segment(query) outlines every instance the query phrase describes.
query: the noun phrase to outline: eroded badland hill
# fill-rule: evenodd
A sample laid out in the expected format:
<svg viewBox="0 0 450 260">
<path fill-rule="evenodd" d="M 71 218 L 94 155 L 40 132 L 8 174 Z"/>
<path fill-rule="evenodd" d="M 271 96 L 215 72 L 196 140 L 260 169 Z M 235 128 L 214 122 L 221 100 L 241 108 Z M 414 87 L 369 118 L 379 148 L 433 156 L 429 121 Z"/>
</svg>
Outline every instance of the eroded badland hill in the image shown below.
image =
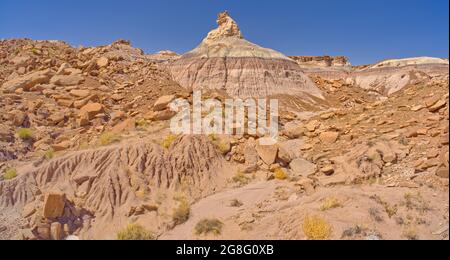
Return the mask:
<svg viewBox="0 0 450 260">
<path fill-rule="evenodd" d="M 448 239 L 449 215 L 449 121 L 448 60 L 428 57 L 384 61 L 377 64 L 355 67 L 344 57 L 290 57 L 247 41 L 234 20 L 225 12 L 218 17 L 218 28 L 209 33 L 197 48 L 183 55 L 168 51 L 148 55 L 122 39 L 105 47 L 75 48 L 63 42 L 16 39 L 0 41 L 0 239 L 261 239 Z M 173 99 L 182 98 L 193 103 L 193 93 L 201 89 L 204 99 L 224 100 L 228 98 L 275 98 L 279 100 L 279 139 L 276 145 L 261 145 L 261 134 L 227 135 L 173 135 L 170 130 L 170 120 L 176 113 L 168 108 Z"/>
</svg>

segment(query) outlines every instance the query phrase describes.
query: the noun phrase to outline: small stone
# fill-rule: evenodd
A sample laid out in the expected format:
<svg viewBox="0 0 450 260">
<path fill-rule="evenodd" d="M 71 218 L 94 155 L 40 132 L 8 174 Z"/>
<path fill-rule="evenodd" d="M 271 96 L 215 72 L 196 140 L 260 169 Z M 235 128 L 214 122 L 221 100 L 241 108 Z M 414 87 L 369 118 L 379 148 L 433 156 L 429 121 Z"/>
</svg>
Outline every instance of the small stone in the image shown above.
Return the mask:
<svg viewBox="0 0 450 260">
<path fill-rule="evenodd" d="M 51 224 L 50 229 L 50 236 L 52 240 L 61 240 L 62 238 L 62 227 L 61 223 L 57 222 L 55 222 Z"/>
<path fill-rule="evenodd" d="M 68 141 L 65 141 L 52 145 L 52 147 L 55 152 L 62 151 L 69 149 L 72 145 L 72 142 Z"/>
<path fill-rule="evenodd" d="M 63 106 L 69 108 L 71 108 L 72 107 L 74 103 L 73 100 L 67 99 L 61 99 L 57 100 L 58 105 Z"/>
<path fill-rule="evenodd" d="M 165 110 L 170 103 L 176 98 L 175 95 L 167 95 L 159 98 L 155 103 L 153 107 L 153 110 L 156 111 L 160 111 Z"/>
<path fill-rule="evenodd" d="M 449 178 L 449 167 L 447 166 L 443 166 L 439 167 L 436 171 L 436 175 L 439 177 L 447 179 Z"/>
<path fill-rule="evenodd" d="M 419 111 L 425 107 L 421 105 L 415 105 L 417 106 L 413 106 L 411 109 L 411 111 L 415 111 L 413 112 Z"/>
<path fill-rule="evenodd" d="M 306 178 L 302 178 L 301 180 L 296 183 L 305 191 L 308 196 L 313 195 L 315 191 L 314 182 L 311 180 Z"/>
<path fill-rule="evenodd" d="M 300 150 L 305 151 L 310 150 L 314 147 L 313 146 L 312 144 L 304 144 L 300 146 Z"/>
<path fill-rule="evenodd" d="M 76 97 L 79 98 L 84 98 L 89 96 L 90 95 L 90 91 L 89 90 L 73 89 L 75 90 L 71 90 L 70 93 L 71 95 Z"/>
<path fill-rule="evenodd" d="M 173 111 L 166 109 L 168 110 L 160 111 L 150 111 L 144 116 L 146 120 L 147 119 L 154 121 L 165 121 L 170 119 L 177 114 Z"/>
<path fill-rule="evenodd" d="M 25 218 L 31 217 L 36 211 L 36 205 L 34 203 L 30 203 L 28 204 L 23 208 L 22 213 L 22 217 Z"/>
<path fill-rule="evenodd" d="M 86 126 L 90 124 L 89 116 L 88 112 L 82 111 L 81 111 L 78 116 L 76 120 L 77 127 L 82 127 Z"/>
<path fill-rule="evenodd" d="M 446 100 L 439 100 L 437 103 L 430 107 L 429 106 L 429 111 L 433 113 L 438 111 L 444 107 L 446 106 L 447 102 Z"/>
<path fill-rule="evenodd" d="M 305 126 L 308 131 L 313 132 L 317 129 L 318 129 L 321 124 L 319 121 L 315 120 L 314 120 L 312 121 L 311 121 L 307 124 Z"/>
<path fill-rule="evenodd" d="M 127 119 L 121 122 L 112 128 L 111 132 L 114 133 L 118 134 L 119 133 L 132 131 L 136 129 L 136 120 L 132 118 L 128 119 Z"/>
<path fill-rule="evenodd" d="M 305 177 L 315 173 L 316 171 L 316 165 L 310 162 L 300 158 L 296 159 L 294 159 L 289 165 L 293 173 L 300 176 L 305 176 Z"/>
<path fill-rule="evenodd" d="M 84 81 L 84 77 L 80 75 L 76 74 L 74 75 L 56 75 L 51 78 L 50 83 L 59 86 L 75 86 L 80 84 Z"/>
<path fill-rule="evenodd" d="M 335 171 L 333 166 L 331 165 L 327 165 L 329 166 L 325 166 L 321 168 L 321 172 L 328 176 L 332 175 L 332 173 L 333 175 Z"/>
<path fill-rule="evenodd" d="M 264 163 L 268 165 L 272 165 L 276 160 L 278 153 L 278 147 L 275 145 L 262 145 L 258 144 L 256 147 L 256 150 L 259 156 L 264 162 Z"/>
<path fill-rule="evenodd" d="M 96 62 L 96 63 L 99 68 L 103 68 L 108 66 L 109 64 L 109 59 L 105 57 L 103 57 L 99 58 Z"/>
<path fill-rule="evenodd" d="M 87 112 L 88 114 L 89 120 L 93 119 L 95 116 L 99 114 L 104 112 L 104 108 L 102 104 L 98 103 L 91 103 L 84 106 L 80 109 L 83 112 Z"/>
<path fill-rule="evenodd" d="M 436 104 L 440 99 L 440 97 L 435 95 L 435 96 L 432 97 L 425 100 L 425 104 L 427 108 L 429 108 Z"/>
<path fill-rule="evenodd" d="M 336 142 L 339 136 L 339 133 L 337 132 L 324 132 L 320 134 L 319 139 L 320 139 L 322 143 L 328 144 L 332 144 Z"/>
</svg>

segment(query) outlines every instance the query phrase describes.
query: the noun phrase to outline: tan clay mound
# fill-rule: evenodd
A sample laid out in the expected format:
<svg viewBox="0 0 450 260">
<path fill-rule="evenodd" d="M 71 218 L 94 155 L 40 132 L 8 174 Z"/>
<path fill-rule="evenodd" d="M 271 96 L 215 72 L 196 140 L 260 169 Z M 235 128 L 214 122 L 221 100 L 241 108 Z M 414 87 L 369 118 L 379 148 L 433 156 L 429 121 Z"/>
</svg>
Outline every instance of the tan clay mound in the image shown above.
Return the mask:
<svg viewBox="0 0 450 260">
<path fill-rule="evenodd" d="M 301 94 L 307 97 L 312 96 L 323 98 L 321 92 L 308 77 L 304 75 L 297 63 L 279 52 L 261 47 L 245 40 L 235 21 L 225 12 L 220 14 L 217 22 L 219 27 L 211 32 L 197 48 L 184 55 L 169 66 L 175 81 L 185 88 L 192 89 L 216 89 L 225 90 L 230 96 L 245 97 L 265 97 L 277 94 Z"/>
<path fill-rule="evenodd" d="M 376 64 L 369 68 L 393 67 L 400 67 L 404 66 L 417 65 L 434 64 L 449 65 L 449 64 L 448 60 L 432 57 L 412 57 L 414 58 L 396 59 L 392 59 L 383 61 Z"/>
<path fill-rule="evenodd" d="M 95 213 L 96 217 L 105 217 L 112 218 L 117 214 L 124 214 L 129 208 L 140 201 L 138 194 L 148 194 L 148 198 L 154 196 L 154 190 L 176 190 L 181 186 L 189 188 L 183 191 L 191 198 L 197 198 L 208 194 L 220 186 L 221 179 L 220 170 L 223 165 L 224 160 L 206 138 L 194 136 L 184 136 L 175 141 L 167 151 L 157 144 L 137 143 L 109 147 L 96 150 L 81 151 L 52 160 L 41 167 L 30 170 L 25 170 L 15 180 L 0 182 L 0 207 L 5 208 L 16 206 L 23 206 L 35 199 L 37 195 L 56 190 L 64 193 L 69 198 L 78 198 L 85 200 L 84 207 L 88 211 Z"/>
</svg>

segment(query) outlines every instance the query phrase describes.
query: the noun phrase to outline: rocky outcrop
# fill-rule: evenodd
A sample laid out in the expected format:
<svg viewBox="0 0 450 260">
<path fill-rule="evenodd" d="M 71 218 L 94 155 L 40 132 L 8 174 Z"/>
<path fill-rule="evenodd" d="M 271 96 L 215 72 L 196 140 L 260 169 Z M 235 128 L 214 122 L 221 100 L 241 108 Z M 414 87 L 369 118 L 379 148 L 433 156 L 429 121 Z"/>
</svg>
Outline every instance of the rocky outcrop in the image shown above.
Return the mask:
<svg viewBox="0 0 450 260">
<path fill-rule="evenodd" d="M 4 83 L 2 87 L 3 91 L 6 93 L 10 93 L 15 91 L 19 89 L 26 90 L 27 90 L 33 87 L 38 84 L 44 84 L 49 82 L 52 72 L 49 70 L 42 70 L 44 71 L 39 71 L 31 73 L 21 77 L 15 78 L 11 80 Z"/>
<path fill-rule="evenodd" d="M 311 77 L 319 77 L 326 80 L 337 81 L 344 80 L 346 84 L 358 87 L 368 91 L 368 92 L 382 96 L 389 96 L 403 89 L 408 86 L 425 83 L 433 79 L 441 81 L 448 77 L 448 73 L 449 65 L 448 60 L 438 58 L 424 57 L 415 58 L 388 60 L 373 65 L 350 67 L 352 66 L 315 66 L 303 67 L 306 74 Z M 302 58 L 298 63 L 315 64 L 314 59 Z"/>
<path fill-rule="evenodd" d="M 405 88 L 405 87 L 429 81 L 432 78 L 438 77 L 436 78 L 448 77 L 448 64 L 422 64 L 418 65 L 411 65 L 395 67 L 386 66 L 374 67 L 362 70 L 352 72 L 346 81 L 348 83 L 369 91 L 375 93 L 385 96 L 389 96 Z"/>
<path fill-rule="evenodd" d="M 219 14 L 218 23 L 219 27 L 208 34 L 208 35 L 198 47 L 184 55 L 179 59 L 170 64 L 170 69 L 175 81 L 185 88 L 190 89 L 204 89 L 225 90 L 230 96 L 245 97 L 264 97 L 277 94 L 301 95 L 306 98 L 311 97 L 323 98 L 321 92 L 314 84 L 301 70 L 295 62 L 279 52 L 261 47 L 245 40 L 235 21 L 226 12 Z"/>
<path fill-rule="evenodd" d="M 340 67 L 350 67 L 351 65 L 347 57 L 343 56 L 338 56 L 334 57 L 328 56 L 292 56 L 288 57 L 296 61 L 300 67 L 305 68 L 319 68 Z"/>
</svg>

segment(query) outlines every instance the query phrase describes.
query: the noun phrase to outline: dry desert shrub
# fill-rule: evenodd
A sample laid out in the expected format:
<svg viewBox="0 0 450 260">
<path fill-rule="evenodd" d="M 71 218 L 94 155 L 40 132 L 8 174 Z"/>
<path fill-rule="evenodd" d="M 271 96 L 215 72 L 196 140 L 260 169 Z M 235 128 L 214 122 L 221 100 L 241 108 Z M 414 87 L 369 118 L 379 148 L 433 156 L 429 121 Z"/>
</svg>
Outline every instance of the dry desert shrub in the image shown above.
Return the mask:
<svg viewBox="0 0 450 260">
<path fill-rule="evenodd" d="M 415 210 L 421 213 L 424 213 L 430 210 L 429 204 L 428 204 L 419 192 L 414 194 L 412 193 L 408 193 L 404 195 L 405 202 L 403 203 L 405 207 L 409 210 Z"/>
<path fill-rule="evenodd" d="M 140 225 L 136 224 L 130 224 L 124 229 L 117 234 L 117 240 L 154 240 L 155 238 L 152 232 L 149 231 Z"/>
<path fill-rule="evenodd" d="M 383 200 L 378 195 L 374 195 L 370 197 L 370 198 L 379 204 L 384 207 L 385 212 L 388 214 L 389 218 L 391 218 L 397 214 L 398 210 L 398 209 L 397 205 L 391 205 L 387 202 Z"/>
<path fill-rule="evenodd" d="M 274 171 L 274 177 L 279 180 L 286 180 L 288 177 L 287 173 L 283 170 L 283 169 L 279 168 Z"/>
<path fill-rule="evenodd" d="M 31 129 L 27 128 L 21 128 L 17 131 L 17 135 L 18 135 L 20 139 L 25 140 L 31 139 L 33 136 L 33 131 Z"/>
<path fill-rule="evenodd" d="M 190 206 L 187 200 L 185 199 L 181 199 L 180 198 L 178 207 L 174 209 L 174 211 L 172 217 L 173 222 L 175 225 L 179 225 L 184 223 L 189 219 L 190 215 Z"/>
<path fill-rule="evenodd" d="M 329 197 L 324 200 L 322 205 L 321 206 L 321 211 L 325 211 L 337 208 L 339 208 L 343 207 L 342 203 L 336 198 L 332 197 Z"/>
<path fill-rule="evenodd" d="M 17 173 L 16 169 L 12 168 L 6 170 L 3 176 L 3 179 L 7 180 L 11 180 L 15 178 L 16 176 L 17 178 Z"/>
<path fill-rule="evenodd" d="M 55 154 L 54 150 L 52 149 L 47 150 L 44 154 L 44 156 L 46 160 L 50 160 L 54 158 Z"/>
<path fill-rule="evenodd" d="M 243 206 L 243 204 L 240 200 L 236 199 L 233 199 L 230 203 L 230 207 L 239 207 Z"/>
<path fill-rule="evenodd" d="M 232 181 L 240 186 L 244 186 L 248 184 L 250 182 L 250 178 L 245 175 L 242 171 L 238 171 L 234 177 L 233 175 Z"/>
<path fill-rule="evenodd" d="M 412 226 L 408 227 L 403 231 L 403 232 L 402 236 L 408 240 L 419 240 L 419 238 L 417 230 L 415 227 L 410 227 Z"/>
<path fill-rule="evenodd" d="M 205 235 L 209 234 L 220 235 L 222 230 L 223 224 L 220 220 L 216 219 L 203 219 L 197 223 L 196 228 L 195 226 L 195 231 L 197 235 Z"/>
<path fill-rule="evenodd" d="M 309 240 L 325 240 L 329 238 L 331 234 L 332 230 L 331 225 L 324 219 L 317 216 L 307 216 L 304 220 L 303 227 L 303 231 L 306 236 Z"/>
<path fill-rule="evenodd" d="M 147 129 L 150 125 L 149 121 L 145 119 L 141 119 L 136 121 L 136 126 L 138 129 L 142 129 L 143 130 Z"/>
<path fill-rule="evenodd" d="M 384 221 L 383 217 L 380 212 L 377 208 L 370 208 L 369 210 L 369 214 L 370 216 L 374 221 L 379 223 Z"/>
<path fill-rule="evenodd" d="M 164 140 L 163 140 L 161 144 L 165 149 L 169 149 L 172 144 L 178 137 L 178 136 L 171 134 L 170 134 L 166 136 Z"/>
<path fill-rule="evenodd" d="M 106 146 L 116 142 L 120 141 L 120 136 L 116 134 L 110 133 L 103 133 L 99 138 L 99 145 L 102 146 Z"/>
</svg>

